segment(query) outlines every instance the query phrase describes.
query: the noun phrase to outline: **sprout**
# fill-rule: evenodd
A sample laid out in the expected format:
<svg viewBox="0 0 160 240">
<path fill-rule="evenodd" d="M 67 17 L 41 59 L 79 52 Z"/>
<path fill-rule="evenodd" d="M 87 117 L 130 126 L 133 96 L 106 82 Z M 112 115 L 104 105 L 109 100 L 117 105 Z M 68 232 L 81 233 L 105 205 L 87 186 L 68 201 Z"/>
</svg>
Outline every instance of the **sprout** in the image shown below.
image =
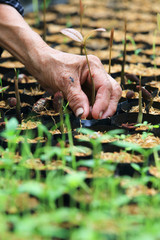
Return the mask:
<svg viewBox="0 0 160 240">
<path fill-rule="evenodd" d="M 137 123 L 142 123 L 143 118 L 142 105 L 142 91 L 141 82 L 141 78 L 140 76 L 139 83 L 139 109 Z"/>
<path fill-rule="evenodd" d="M 93 79 L 91 72 L 90 66 L 87 53 L 86 46 L 87 40 L 97 32 L 102 31 L 107 31 L 103 28 L 98 28 L 91 31 L 83 37 L 81 33 L 78 31 L 74 29 L 70 28 L 66 28 L 61 30 L 61 33 L 71 38 L 71 39 L 80 43 L 84 50 L 86 58 L 89 71 L 90 79 L 91 77 L 92 87 L 92 95 L 91 104 L 93 107 L 95 100 L 95 87 Z"/>
<path fill-rule="evenodd" d="M 108 72 L 110 75 L 111 69 L 111 54 L 112 50 L 113 38 L 114 34 L 114 30 L 112 27 L 110 35 L 110 44 L 109 57 L 109 68 Z"/>
<path fill-rule="evenodd" d="M 129 80 L 133 82 L 135 82 L 139 84 L 139 79 L 135 74 L 125 73 L 125 78 L 126 76 L 127 80 Z"/>
<path fill-rule="evenodd" d="M 135 97 L 135 95 L 134 91 L 128 91 L 126 94 L 126 98 L 129 99 L 131 99 Z"/>
</svg>

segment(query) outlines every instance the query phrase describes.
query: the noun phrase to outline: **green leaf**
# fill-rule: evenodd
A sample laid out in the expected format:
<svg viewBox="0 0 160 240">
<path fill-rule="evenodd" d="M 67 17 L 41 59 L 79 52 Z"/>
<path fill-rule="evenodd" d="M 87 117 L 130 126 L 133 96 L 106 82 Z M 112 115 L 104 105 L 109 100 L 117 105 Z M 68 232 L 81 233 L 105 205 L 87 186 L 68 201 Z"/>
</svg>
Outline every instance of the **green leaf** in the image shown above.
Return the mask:
<svg viewBox="0 0 160 240">
<path fill-rule="evenodd" d="M 131 163 L 131 165 L 136 171 L 140 172 L 141 171 L 141 167 L 137 164 L 135 163 Z"/>
<path fill-rule="evenodd" d="M 18 189 L 20 193 L 28 193 L 33 195 L 37 197 L 39 197 L 43 195 L 44 191 L 44 186 L 40 183 L 34 181 L 30 181 L 28 182 L 22 183 L 19 187 L 19 189 Z"/>
<path fill-rule="evenodd" d="M 17 129 L 18 123 L 17 119 L 15 118 L 11 118 L 6 124 L 6 130 L 9 131 L 15 131 Z"/>
<path fill-rule="evenodd" d="M 76 188 L 82 185 L 86 175 L 84 172 L 76 172 L 78 173 L 73 173 L 66 176 L 66 182 L 68 186 L 68 187 L 72 188 Z"/>
<path fill-rule="evenodd" d="M 6 86 L 2 88 L 0 88 L 0 93 L 6 91 L 9 87 L 10 86 Z"/>
</svg>

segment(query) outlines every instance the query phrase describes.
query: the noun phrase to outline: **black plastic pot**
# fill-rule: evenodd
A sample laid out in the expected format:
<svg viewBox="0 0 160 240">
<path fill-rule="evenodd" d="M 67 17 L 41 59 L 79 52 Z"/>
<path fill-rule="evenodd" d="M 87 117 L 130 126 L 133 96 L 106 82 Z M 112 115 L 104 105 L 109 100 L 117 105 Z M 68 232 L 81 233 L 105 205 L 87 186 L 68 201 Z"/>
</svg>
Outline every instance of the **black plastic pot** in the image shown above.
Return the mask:
<svg viewBox="0 0 160 240">
<path fill-rule="evenodd" d="M 116 115 L 111 118 L 112 124 L 118 127 L 125 128 L 121 125 L 124 124 L 131 124 L 133 123 L 135 125 L 137 123 L 138 113 L 121 113 L 123 114 Z M 160 115 L 144 114 L 143 115 L 143 121 L 147 121 L 147 122 L 152 124 L 150 125 L 159 125 L 160 123 Z M 153 128 L 153 129 L 149 131 L 153 132 L 156 136 L 159 136 L 160 134 L 160 129 L 158 128 Z M 128 128 L 129 131 L 133 131 L 136 129 Z M 125 129 L 127 129 L 126 127 Z"/>
<path fill-rule="evenodd" d="M 13 79 L 15 76 L 15 70 L 12 68 L 8 69 L 4 68 L 4 69 L 0 69 L 0 73 L 1 71 L 2 70 L 3 75 L 4 73 L 2 80 L 3 86 L 8 86 L 9 84 L 9 86 L 14 88 L 14 81 L 10 81 L 9 79 Z M 34 88 L 40 85 L 39 84 L 38 82 L 34 82 L 22 83 L 19 82 L 18 87 L 19 85 L 19 89 L 25 89 L 23 88 L 27 89 Z M 18 72 L 19 69 L 19 74 L 25 74 L 26 76 L 30 76 L 29 75 L 28 71 L 24 68 L 18 68 L 18 69 L 16 68 Z"/>
</svg>

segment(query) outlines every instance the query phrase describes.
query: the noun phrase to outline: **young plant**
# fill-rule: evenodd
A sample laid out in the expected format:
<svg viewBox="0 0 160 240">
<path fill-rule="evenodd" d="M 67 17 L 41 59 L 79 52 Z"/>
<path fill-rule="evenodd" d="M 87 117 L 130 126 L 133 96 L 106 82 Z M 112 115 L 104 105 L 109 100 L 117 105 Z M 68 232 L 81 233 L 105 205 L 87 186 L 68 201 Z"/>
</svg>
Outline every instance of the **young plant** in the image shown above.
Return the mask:
<svg viewBox="0 0 160 240">
<path fill-rule="evenodd" d="M 146 105 L 146 111 L 148 114 L 150 109 L 153 104 L 153 97 L 149 91 L 143 87 L 141 87 L 142 95 L 143 99 L 149 101 L 149 104 Z M 136 86 L 137 89 L 140 89 L 140 86 Z"/>
<path fill-rule="evenodd" d="M 15 76 L 16 74 L 15 79 L 15 89 L 16 103 L 16 112 L 17 118 L 19 123 L 21 123 L 21 119 L 22 121 L 21 116 L 21 105 L 19 92 L 18 83 L 18 77 L 19 73 L 15 68 Z"/>
<path fill-rule="evenodd" d="M 92 91 L 91 104 L 93 107 L 95 100 L 95 86 L 93 78 L 91 72 L 90 65 L 87 52 L 86 46 L 87 40 L 97 32 L 100 31 L 107 31 L 103 28 L 101 28 L 95 29 L 91 31 L 84 36 L 82 36 L 82 34 L 78 31 L 75 29 L 70 28 L 66 28 L 61 30 L 61 33 L 69 37 L 75 41 L 79 42 L 83 48 L 86 58 L 89 72 L 89 74 L 91 79 L 92 87 Z"/>
<path fill-rule="evenodd" d="M 114 31 L 113 27 L 111 30 L 110 37 L 110 43 L 109 56 L 109 67 L 108 74 L 112 73 L 111 72 L 111 56 L 113 41 Z"/>
<path fill-rule="evenodd" d="M 138 84 L 139 84 L 139 79 L 135 74 L 125 73 L 125 76 L 128 81 L 135 82 Z"/>
<path fill-rule="evenodd" d="M 6 86 L 1 88 L 0 89 L 0 93 L 2 93 L 8 89 L 9 87 L 10 86 Z"/>
<path fill-rule="evenodd" d="M 123 59 L 121 73 L 121 86 L 123 87 L 125 83 L 125 80 L 124 75 L 125 69 L 126 55 L 126 41 L 127 43 L 126 39 L 127 25 L 126 19 L 125 18 L 124 25 L 124 46 L 123 55 Z"/>
<path fill-rule="evenodd" d="M 63 107 L 64 99 L 63 96 L 60 100 L 60 130 L 63 135 L 64 132 L 64 124 L 63 111 Z"/>
<path fill-rule="evenodd" d="M 136 44 L 134 40 L 131 36 L 127 36 L 127 39 L 130 40 L 130 41 L 132 44 L 134 48 L 134 54 L 137 55 L 143 50 L 141 48 L 137 48 Z"/>
<path fill-rule="evenodd" d="M 9 87 L 10 86 L 7 86 L 3 87 L 2 82 L 2 78 L 0 76 L 0 92 L 2 95 L 3 98 L 3 92 L 7 90 Z"/>
<path fill-rule="evenodd" d="M 46 15 L 46 11 L 48 7 L 49 3 L 50 5 L 50 0 L 43 0 L 43 2 L 41 6 L 41 8 L 43 11 L 43 40 L 46 41 L 46 34 L 47 30 Z"/>
<path fill-rule="evenodd" d="M 63 108 L 63 106 L 64 100 L 62 92 L 59 91 L 55 93 L 54 96 L 53 101 L 52 99 L 52 104 L 55 112 L 60 114 L 60 129 L 61 133 L 64 133 L 64 126 L 63 111 L 64 113 Z"/>
<path fill-rule="evenodd" d="M 32 4 L 34 13 L 35 15 L 36 25 L 39 25 L 40 21 L 39 12 L 39 7 L 38 0 L 32 0 Z"/>
<path fill-rule="evenodd" d="M 153 50 L 153 55 L 152 55 L 154 62 L 154 68 L 156 69 L 157 68 L 156 61 L 156 40 L 157 32 L 157 28 L 154 32 L 154 36 L 152 48 Z"/>
<path fill-rule="evenodd" d="M 159 32 L 160 30 L 160 13 L 157 13 L 157 25 Z"/>
<path fill-rule="evenodd" d="M 137 123 L 142 123 L 143 118 L 142 105 L 142 91 L 141 82 L 141 78 L 140 76 L 139 83 L 139 110 L 138 114 Z"/>
<path fill-rule="evenodd" d="M 83 34 L 82 32 L 83 26 L 83 21 L 84 9 L 83 5 L 82 0 L 79 0 L 79 4 L 80 10 L 79 12 L 80 16 L 80 33 Z M 80 53 L 82 56 L 83 52 L 83 47 L 81 44 L 80 49 Z"/>
<path fill-rule="evenodd" d="M 43 40 L 46 41 L 46 0 L 43 0 Z"/>
</svg>

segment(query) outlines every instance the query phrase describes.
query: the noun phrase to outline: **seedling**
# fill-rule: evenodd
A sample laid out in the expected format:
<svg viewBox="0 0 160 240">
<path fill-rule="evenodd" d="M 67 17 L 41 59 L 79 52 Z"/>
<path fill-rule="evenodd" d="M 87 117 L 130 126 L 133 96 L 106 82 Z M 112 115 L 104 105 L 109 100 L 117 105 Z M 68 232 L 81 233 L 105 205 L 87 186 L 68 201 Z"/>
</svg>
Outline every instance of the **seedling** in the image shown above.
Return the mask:
<svg viewBox="0 0 160 240">
<path fill-rule="evenodd" d="M 32 0 L 32 4 L 34 13 L 35 14 L 36 24 L 38 25 L 40 21 L 39 12 L 39 7 L 38 0 Z"/>
<path fill-rule="evenodd" d="M 92 91 L 91 104 L 93 107 L 95 100 L 95 86 L 93 78 L 91 73 L 90 64 L 88 58 L 88 56 L 86 46 L 87 40 L 97 32 L 100 31 L 107 31 L 103 28 L 101 28 L 95 29 L 91 31 L 84 36 L 82 36 L 82 34 L 78 31 L 75 29 L 70 28 L 66 28 L 61 30 L 61 33 L 71 38 L 71 39 L 80 43 L 82 47 L 83 47 L 87 62 L 89 73 L 92 85 Z"/>
<path fill-rule="evenodd" d="M 150 109 L 153 103 L 153 98 L 151 94 L 148 90 L 143 87 L 141 87 L 142 95 L 143 99 L 149 101 L 149 103 L 146 107 L 147 114 L 148 112 L 149 114 L 149 109 Z M 137 89 L 140 89 L 140 86 L 137 86 Z"/>
<path fill-rule="evenodd" d="M 110 75 L 111 71 L 111 56 L 113 41 L 114 31 L 113 27 L 111 30 L 110 37 L 110 43 L 109 56 L 109 68 L 108 72 Z"/>
<path fill-rule="evenodd" d="M 135 74 L 125 73 L 125 77 L 128 78 L 126 79 L 132 81 L 130 82 L 135 82 L 139 84 L 139 79 Z"/>
<path fill-rule="evenodd" d="M 156 61 L 156 42 L 157 30 L 155 30 L 154 33 L 153 46 L 152 47 L 153 51 L 153 55 L 152 55 L 154 62 L 154 68 L 156 69 L 157 68 Z"/>
<path fill-rule="evenodd" d="M 63 96 L 59 99 L 60 109 L 60 129 L 61 133 L 64 133 L 64 124 L 63 111 L 63 106 L 64 100 Z"/>
<path fill-rule="evenodd" d="M 141 82 L 141 78 L 140 76 L 139 83 L 139 110 L 138 114 L 137 123 L 142 123 L 143 118 L 142 105 L 142 91 Z"/>
<path fill-rule="evenodd" d="M 128 100 L 134 98 L 135 96 L 135 95 L 134 91 L 131 90 L 126 93 L 126 97 Z"/>
<path fill-rule="evenodd" d="M 84 9 L 83 5 L 82 0 L 79 0 L 80 12 L 79 11 L 80 17 L 80 33 L 83 34 L 82 32 L 83 26 L 83 20 L 82 22 L 84 13 Z M 80 49 L 80 53 L 82 56 L 83 52 L 83 47 L 81 44 Z"/>
<path fill-rule="evenodd" d="M 2 93 L 8 89 L 9 87 L 10 86 L 6 86 L 1 88 L 0 89 L 0 93 Z"/>
<path fill-rule="evenodd" d="M 160 30 L 160 13 L 157 13 L 157 25 L 159 32 Z"/>
<path fill-rule="evenodd" d="M 140 80 L 136 75 L 132 74 L 125 73 L 125 76 L 127 79 L 128 80 L 135 82 L 138 84 L 140 84 L 136 86 L 137 90 L 141 91 L 139 90 L 141 89 L 142 94 L 142 98 L 145 100 L 149 101 L 149 103 L 146 107 L 147 114 L 148 112 L 149 114 L 149 109 L 150 109 L 153 103 L 153 97 L 150 92 L 146 89 L 143 87 L 139 85 L 141 85 Z M 133 91 L 129 91 L 126 96 L 129 100 L 130 99 L 133 97 L 133 93 L 135 93 Z"/>
<path fill-rule="evenodd" d="M 16 74 L 15 79 L 15 89 L 16 103 L 16 112 L 17 118 L 19 122 L 20 123 L 21 123 L 21 119 L 22 121 L 21 116 L 21 105 L 19 92 L 18 83 L 18 78 L 19 72 L 15 69 L 14 68 L 15 72 L 15 76 Z"/>
<path fill-rule="evenodd" d="M 41 6 L 41 9 L 43 9 L 43 40 L 46 41 L 46 34 L 47 30 L 46 15 L 46 11 L 50 2 L 50 0 L 43 0 L 43 2 Z"/>
<path fill-rule="evenodd" d="M 2 80 L 0 76 L 0 92 L 2 95 L 3 98 L 3 92 L 7 90 L 9 87 L 10 86 L 7 86 L 3 87 L 2 84 Z"/>
<path fill-rule="evenodd" d="M 15 107 L 17 102 L 17 99 L 14 97 L 9 98 L 7 100 L 7 104 L 11 107 Z"/>
<path fill-rule="evenodd" d="M 127 25 L 126 19 L 125 18 L 124 25 L 124 46 L 123 55 L 123 59 L 121 73 L 121 85 L 123 88 L 124 83 L 125 85 L 125 80 L 124 75 L 125 69 L 126 55 L 126 39 Z"/>
<path fill-rule="evenodd" d="M 127 39 L 130 40 L 130 41 L 132 44 L 134 48 L 134 54 L 137 55 L 143 50 L 141 48 L 137 48 L 136 44 L 133 38 L 134 37 L 128 36 L 127 35 Z"/>
<path fill-rule="evenodd" d="M 46 0 L 43 0 L 43 40 L 46 41 L 46 27 L 47 29 L 46 24 Z"/>
</svg>

